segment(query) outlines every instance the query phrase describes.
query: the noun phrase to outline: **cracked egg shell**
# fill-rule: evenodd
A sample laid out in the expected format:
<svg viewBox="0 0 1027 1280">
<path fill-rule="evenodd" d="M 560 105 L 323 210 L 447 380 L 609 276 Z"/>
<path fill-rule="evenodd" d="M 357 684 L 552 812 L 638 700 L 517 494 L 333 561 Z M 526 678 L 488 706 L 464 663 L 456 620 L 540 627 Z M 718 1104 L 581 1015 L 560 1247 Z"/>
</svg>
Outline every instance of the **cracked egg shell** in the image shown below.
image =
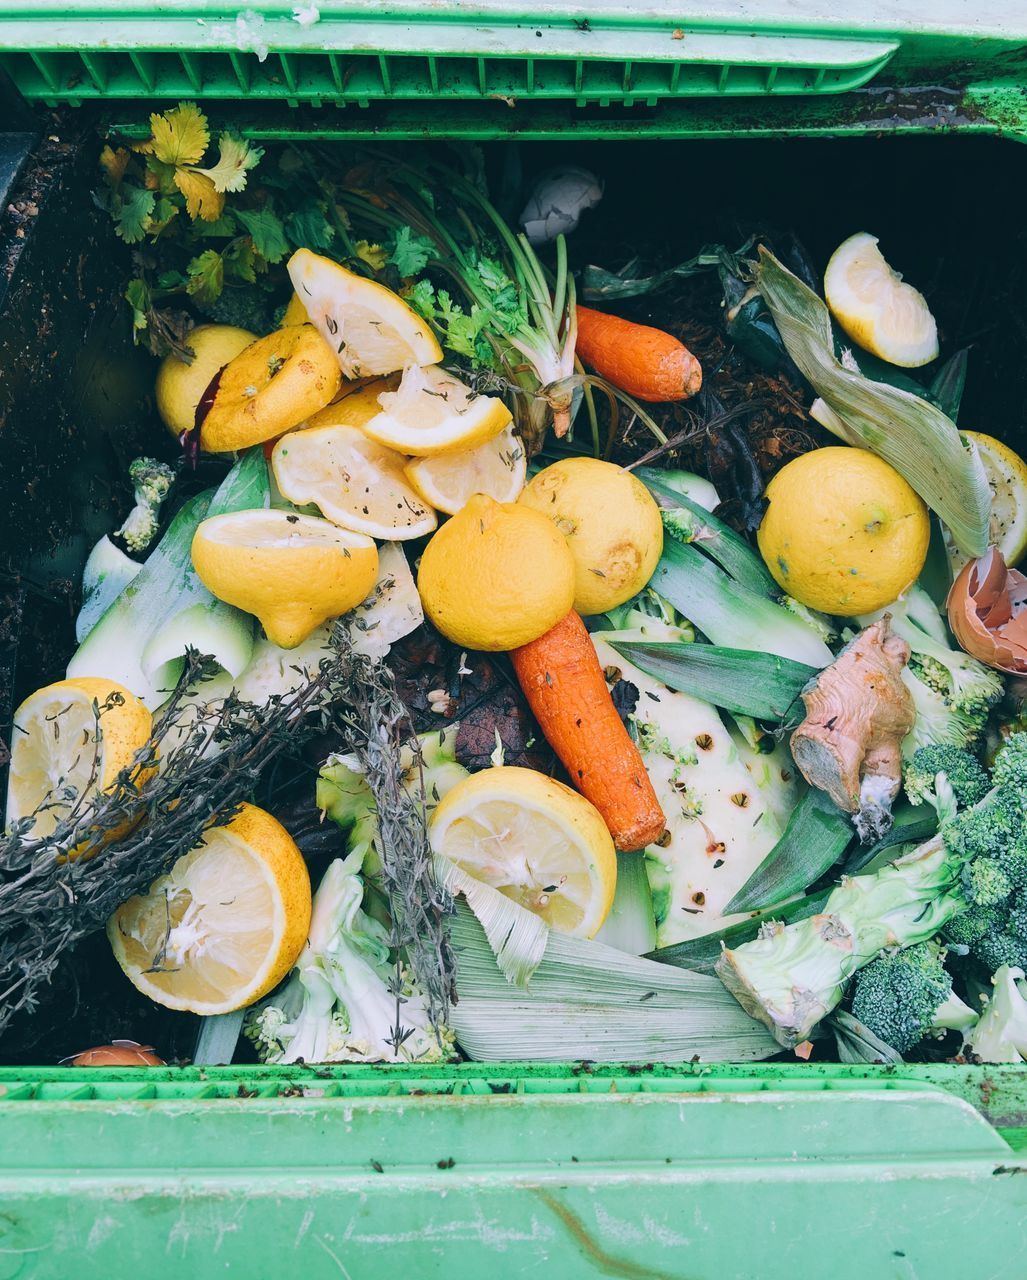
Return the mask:
<svg viewBox="0 0 1027 1280">
<path fill-rule="evenodd" d="M 980 558 L 965 565 L 951 587 L 946 603 L 949 625 L 959 644 L 968 654 L 995 669 L 1014 675 L 1027 675 L 1027 577 L 1015 570 L 1008 569 L 1000 552 L 994 546 Z"/>
</svg>

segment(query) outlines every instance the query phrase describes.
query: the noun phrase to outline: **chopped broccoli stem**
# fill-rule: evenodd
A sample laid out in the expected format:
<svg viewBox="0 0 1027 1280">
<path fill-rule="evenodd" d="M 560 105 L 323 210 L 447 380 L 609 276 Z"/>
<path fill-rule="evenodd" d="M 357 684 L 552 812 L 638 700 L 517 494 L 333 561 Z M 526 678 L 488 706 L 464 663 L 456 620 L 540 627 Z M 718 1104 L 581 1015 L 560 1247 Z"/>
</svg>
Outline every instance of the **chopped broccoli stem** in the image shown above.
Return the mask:
<svg viewBox="0 0 1027 1280">
<path fill-rule="evenodd" d="M 822 914 L 785 927 L 766 927 L 757 940 L 724 952 L 716 970 L 750 1014 L 764 1021 L 781 1044 L 791 1047 L 806 1039 L 817 1022 L 839 1004 L 849 979 L 887 948 L 907 948 L 929 940 L 941 931 L 988 964 L 1019 963 L 1027 945 L 1027 735 L 1011 735 L 997 757 L 992 779 L 997 785 L 976 805 L 955 816 L 930 841 L 878 872 L 846 880 L 830 894 Z"/>
<path fill-rule="evenodd" d="M 160 507 L 169 492 L 175 477 L 175 471 L 169 465 L 148 457 L 142 457 L 133 461 L 129 468 L 129 477 L 133 485 L 135 505 L 121 527 L 116 531 L 116 535 L 122 537 L 130 551 L 139 552 L 146 550 L 155 539 L 159 526 Z"/>
</svg>

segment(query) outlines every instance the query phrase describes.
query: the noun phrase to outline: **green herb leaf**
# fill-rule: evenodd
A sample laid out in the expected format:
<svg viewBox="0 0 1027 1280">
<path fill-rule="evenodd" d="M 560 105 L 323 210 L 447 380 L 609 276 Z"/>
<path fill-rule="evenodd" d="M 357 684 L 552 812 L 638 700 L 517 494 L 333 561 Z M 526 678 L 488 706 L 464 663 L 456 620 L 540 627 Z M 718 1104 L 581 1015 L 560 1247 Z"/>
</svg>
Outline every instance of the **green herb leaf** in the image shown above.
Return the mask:
<svg viewBox="0 0 1027 1280">
<path fill-rule="evenodd" d="M 143 239 L 155 207 L 156 199 L 154 192 L 124 182 L 119 191 L 120 199 L 116 205 L 115 220 L 117 235 L 127 243 L 137 243 Z"/>
<path fill-rule="evenodd" d="M 288 237 L 297 248 L 304 247 L 316 250 L 324 250 L 329 248 L 336 235 L 335 229 L 326 217 L 326 207 L 322 202 L 311 200 L 306 202 L 294 211 L 288 214 L 285 220 L 285 227 Z"/>
<path fill-rule="evenodd" d="M 238 237 L 227 246 L 222 255 L 226 277 L 251 283 L 256 283 L 256 256 L 252 241 L 247 237 Z"/>
<path fill-rule="evenodd" d="M 220 296 L 224 283 L 224 261 L 221 254 L 214 250 L 206 250 L 190 262 L 186 268 L 188 277 L 186 292 L 200 303 L 212 303 Z"/>
<path fill-rule="evenodd" d="M 217 220 L 207 223 L 199 224 L 193 228 L 193 233 L 196 237 L 204 239 L 219 238 L 227 238 L 237 235 L 239 230 L 238 223 L 233 214 L 224 210 Z"/>
<path fill-rule="evenodd" d="M 387 260 L 395 266 L 402 277 L 411 277 L 422 271 L 430 260 L 438 256 L 436 246 L 428 237 L 416 234 L 409 226 L 402 226 L 396 234 Z"/>
<path fill-rule="evenodd" d="M 132 308 L 133 314 L 133 327 L 136 332 L 140 332 L 146 329 L 148 325 L 147 313 L 152 305 L 150 290 L 143 279 L 135 278 L 128 283 L 124 296 Z"/>
<path fill-rule="evenodd" d="M 255 249 L 270 263 L 277 263 L 290 251 L 282 221 L 270 206 L 257 210 L 235 210 L 236 216 L 252 238 Z"/>
<path fill-rule="evenodd" d="M 209 143 L 209 131 L 206 117 L 195 103 L 183 102 L 173 109 L 162 114 L 152 114 L 150 118 L 152 139 L 140 149 L 149 153 L 163 163 L 175 166 L 197 164 L 201 159 Z"/>
</svg>

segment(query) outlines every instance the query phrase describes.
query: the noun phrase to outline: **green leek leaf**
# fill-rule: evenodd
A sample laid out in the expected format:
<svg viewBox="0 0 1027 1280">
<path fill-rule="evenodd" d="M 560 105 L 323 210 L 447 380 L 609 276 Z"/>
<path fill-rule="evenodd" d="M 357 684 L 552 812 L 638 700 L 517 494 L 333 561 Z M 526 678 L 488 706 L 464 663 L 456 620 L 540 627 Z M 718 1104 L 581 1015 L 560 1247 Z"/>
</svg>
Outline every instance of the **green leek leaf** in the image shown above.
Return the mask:
<svg viewBox="0 0 1027 1280">
<path fill-rule="evenodd" d="M 961 437 L 953 421 L 926 399 L 884 383 L 872 381 L 845 367 L 834 355 L 830 316 L 826 304 L 762 246 L 756 275 L 757 284 L 768 305 L 792 359 L 837 420 L 848 443 L 875 452 L 895 468 L 948 527 L 957 546 L 968 556 L 982 556 L 987 549 L 992 494 L 976 446 Z"/>
<path fill-rule="evenodd" d="M 795 922 L 817 914 L 826 902 L 830 891 L 826 889 L 814 895 L 798 898 L 786 904 L 778 904 L 718 931 L 652 951 L 646 958 L 672 966 L 689 969 L 695 972 L 713 974 L 724 947 L 736 947 L 755 938 L 763 924 L 768 921 Z"/>
<path fill-rule="evenodd" d="M 727 905 L 726 913 L 760 910 L 804 891 L 839 860 L 855 836 L 851 817 L 836 806 L 825 793 L 815 787 L 810 787 L 796 806 L 780 839 L 746 883 Z"/>
<path fill-rule="evenodd" d="M 814 630 L 797 616 L 765 596 L 735 581 L 722 569 L 692 546 L 669 539 L 649 585 L 673 605 L 715 645 L 779 655 L 820 669 L 834 661 L 833 652 Z"/>
<path fill-rule="evenodd" d="M 788 728 L 799 724 L 805 713 L 799 696 L 803 687 L 817 674 L 817 668 L 772 654 L 698 643 L 616 640 L 610 639 L 611 647 L 638 668 L 672 688 L 734 713 L 764 721 L 781 722 Z"/>
</svg>

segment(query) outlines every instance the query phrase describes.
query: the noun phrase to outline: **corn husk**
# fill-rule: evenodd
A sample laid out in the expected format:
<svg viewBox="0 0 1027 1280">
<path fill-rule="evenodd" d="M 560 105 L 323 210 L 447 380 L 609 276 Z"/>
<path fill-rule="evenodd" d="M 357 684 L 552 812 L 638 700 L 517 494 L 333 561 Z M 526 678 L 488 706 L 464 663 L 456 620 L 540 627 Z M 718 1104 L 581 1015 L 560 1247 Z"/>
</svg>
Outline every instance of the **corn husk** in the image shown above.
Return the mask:
<svg viewBox="0 0 1027 1280">
<path fill-rule="evenodd" d="M 961 437 L 954 422 L 934 404 L 905 390 L 868 379 L 835 358 L 829 312 L 824 302 L 762 246 L 755 278 L 792 359 L 826 406 L 827 414 L 818 406 L 817 418 L 848 443 L 875 452 L 894 467 L 947 526 L 958 549 L 975 558 L 984 554 L 987 546 L 992 496 L 984 468 L 974 443 Z"/>
<path fill-rule="evenodd" d="M 704 1062 L 762 1060 L 780 1050 L 764 1027 L 745 1014 L 716 978 L 644 960 L 603 945 L 549 932 L 544 954 L 526 990 L 509 984 L 499 969 L 484 930 L 464 903 L 459 905 L 450 932 L 457 955 L 456 985 L 459 999 L 451 1006 L 450 1023 L 461 1049 L 475 1061 L 616 1061 L 679 1062 L 696 1058 Z"/>
</svg>

